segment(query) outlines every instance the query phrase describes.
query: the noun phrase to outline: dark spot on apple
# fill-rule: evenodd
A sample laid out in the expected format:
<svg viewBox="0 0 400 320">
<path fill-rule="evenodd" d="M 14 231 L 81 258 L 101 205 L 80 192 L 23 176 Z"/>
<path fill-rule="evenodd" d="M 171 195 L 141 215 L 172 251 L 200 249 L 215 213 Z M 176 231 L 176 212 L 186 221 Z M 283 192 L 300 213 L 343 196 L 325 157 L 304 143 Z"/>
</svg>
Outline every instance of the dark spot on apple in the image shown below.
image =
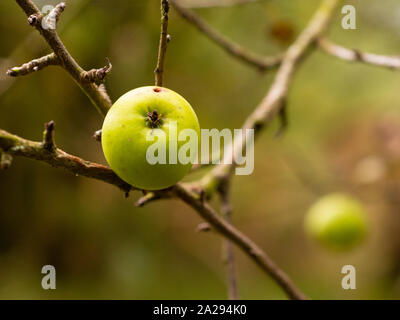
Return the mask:
<svg viewBox="0 0 400 320">
<path fill-rule="evenodd" d="M 156 92 L 156 93 L 161 92 L 161 88 L 153 88 L 153 91 Z"/>
</svg>

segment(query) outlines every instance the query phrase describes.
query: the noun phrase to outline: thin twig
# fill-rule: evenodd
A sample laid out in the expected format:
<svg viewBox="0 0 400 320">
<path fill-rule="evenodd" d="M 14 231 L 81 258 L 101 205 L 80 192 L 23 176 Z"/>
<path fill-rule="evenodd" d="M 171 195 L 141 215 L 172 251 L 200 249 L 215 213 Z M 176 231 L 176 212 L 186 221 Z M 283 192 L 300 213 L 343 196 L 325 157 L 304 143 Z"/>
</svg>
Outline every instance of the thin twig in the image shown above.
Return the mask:
<svg viewBox="0 0 400 320">
<path fill-rule="evenodd" d="M 101 68 L 97 69 L 90 69 L 92 70 L 82 72 L 81 77 L 82 81 L 91 82 L 96 83 L 104 81 L 104 79 L 109 72 L 111 72 L 112 68 L 112 64 L 108 58 L 106 58 L 107 62 L 107 65 Z"/>
<path fill-rule="evenodd" d="M 400 69 L 400 57 L 392 56 L 379 55 L 371 53 L 363 52 L 356 49 L 349 49 L 342 46 L 336 44 L 329 40 L 325 38 L 320 38 L 317 42 L 319 47 L 325 52 L 340 59 L 351 62 L 359 62 L 377 66 L 381 67 L 385 67 L 391 69 Z"/>
<path fill-rule="evenodd" d="M 48 66 L 60 65 L 60 61 L 57 56 L 53 53 L 47 55 L 37 59 L 31 60 L 30 62 L 26 63 L 19 67 L 14 67 L 10 69 L 7 71 L 7 75 L 11 76 L 13 77 L 26 75 L 33 72 L 36 72 Z"/>
<path fill-rule="evenodd" d="M 15 0 L 28 17 L 29 23 L 37 29 L 49 45 L 60 60 L 60 65 L 69 73 L 100 113 L 104 116 L 107 112 L 111 105 L 110 99 L 105 91 L 99 90 L 99 88 L 96 84 L 82 80 L 81 74 L 85 71 L 81 68 L 68 51 L 59 37 L 55 29 L 51 28 L 43 28 L 41 21 L 43 19 L 43 15 L 33 2 L 30 0 Z"/>
<path fill-rule="evenodd" d="M 15 135 L 11 134 L 4 130 L 0 130 L 0 147 L 5 152 L 13 156 L 20 156 L 45 162 L 54 167 L 65 169 L 76 175 L 79 175 L 103 181 L 116 186 L 123 190 L 125 192 L 134 188 L 119 178 L 109 167 L 88 161 L 67 153 L 59 148 L 55 148 L 54 152 L 48 152 L 44 147 L 42 142 L 37 142 L 24 139 Z"/>
<path fill-rule="evenodd" d="M 227 276 L 228 298 L 230 300 L 237 300 L 239 299 L 238 295 L 237 282 L 235 261 L 234 250 L 233 246 L 230 240 L 225 240 L 224 245 L 225 261 L 227 269 Z M 221 213 L 224 218 L 231 224 L 232 205 L 230 199 L 230 180 L 226 179 L 225 183 L 221 185 L 220 191 L 221 199 Z"/>
<path fill-rule="evenodd" d="M 7 58 L 0 60 L 0 70 L 4 69 L 11 63 L 12 63 L 16 56 L 21 56 L 28 45 L 29 47 L 29 52 L 33 54 L 36 52 L 40 53 L 43 49 L 43 43 L 33 40 L 37 38 L 35 33 L 30 33 L 26 35 L 10 53 Z M 63 24 L 58 27 L 58 32 L 60 33 L 64 30 L 71 20 L 85 8 L 91 0 L 80 0 L 82 1 L 76 2 L 69 12 L 68 16 L 63 18 Z M 15 82 L 15 78 L 9 77 L 5 78 L 0 73 L 0 96 L 4 94 L 8 89 L 10 89 Z"/>
<path fill-rule="evenodd" d="M 157 64 L 154 72 L 155 74 L 155 86 L 163 86 L 163 80 L 164 70 L 165 58 L 167 49 L 167 45 L 169 41 L 168 32 L 168 22 L 169 4 L 168 0 L 161 0 L 161 27 L 158 54 Z"/>
<path fill-rule="evenodd" d="M 183 18 L 198 28 L 201 32 L 231 55 L 246 63 L 263 71 L 276 67 L 281 63 L 282 57 L 281 55 L 270 57 L 261 56 L 249 51 L 243 47 L 227 38 L 215 30 L 205 22 L 202 18 L 192 11 L 182 6 L 178 0 L 170 0 L 171 4 L 180 15 Z"/>
<path fill-rule="evenodd" d="M 47 25 L 45 26 L 48 28 L 56 29 L 56 25 L 62 13 L 65 9 L 66 5 L 65 2 L 62 2 L 58 4 L 48 13 L 49 14 L 45 17 L 42 18 L 45 19 L 41 22 Z M 28 18 L 28 22 L 32 25 L 33 25 L 40 22 L 36 15 L 32 15 Z"/>
<path fill-rule="evenodd" d="M 54 152 L 56 148 L 55 143 L 54 135 L 55 127 L 55 123 L 53 120 L 45 124 L 45 130 L 43 134 L 43 148 L 48 151 L 50 152 Z"/>
</svg>

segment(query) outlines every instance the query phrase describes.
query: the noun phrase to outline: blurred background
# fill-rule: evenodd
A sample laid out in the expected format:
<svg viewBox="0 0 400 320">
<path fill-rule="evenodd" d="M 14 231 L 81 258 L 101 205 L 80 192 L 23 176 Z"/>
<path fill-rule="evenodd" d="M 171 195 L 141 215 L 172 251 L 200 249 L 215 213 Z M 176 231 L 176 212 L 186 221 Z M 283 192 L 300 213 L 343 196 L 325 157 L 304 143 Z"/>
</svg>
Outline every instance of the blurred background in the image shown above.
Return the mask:
<svg viewBox="0 0 400 320">
<path fill-rule="evenodd" d="M 349 64 L 315 50 L 297 72 L 288 100 L 289 128 L 281 138 L 274 138 L 277 121 L 257 140 L 255 170 L 251 176 L 235 176 L 233 186 L 234 223 L 265 249 L 307 295 L 315 299 L 391 299 L 400 297 L 400 104 L 399 74 L 394 71 L 358 64 Z M 132 193 L 128 199 L 115 187 L 69 173 L 29 159 L 15 158 L 11 168 L 0 172 L 0 298 L 153 299 L 225 299 L 226 293 L 221 238 L 213 233 L 195 233 L 196 226 L 202 221 L 194 211 L 178 200 L 162 201 L 140 208 L 133 206 L 140 193 Z M 5 77 L 5 70 L 50 52 L 44 40 L 27 24 L 25 15 L 14 1 L 0 1 L 0 128 L 29 139 L 40 140 L 45 121 L 56 120 L 56 144 L 66 151 L 92 161 L 105 163 L 100 144 L 92 139 L 93 132 L 101 127 L 102 119 L 67 73 L 54 66 L 31 75 L 14 79 Z M 114 102 L 122 94 L 136 87 L 153 84 L 159 34 L 159 0 L 67 0 L 67 7 L 58 24 L 59 33 L 70 52 L 85 69 L 103 66 L 108 56 L 114 68 L 105 83 Z M 203 128 L 240 128 L 243 121 L 267 92 L 274 75 L 273 71 L 262 73 L 230 57 L 171 9 L 169 31 L 172 37 L 167 53 L 165 85 L 183 95 L 194 107 Z M 320 0 L 258 0 L 245 5 L 201 8 L 194 9 L 216 29 L 244 46 L 261 54 L 279 54 L 298 35 L 318 6 Z M 333 191 L 347 192 L 361 200 L 368 211 L 369 235 L 362 245 L 346 253 L 328 251 L 306 237 L 303 230 L 303 218 L 310 205 L 320 196 Z M 395 0 L 354 0 L 343 3 L 356 5 L 357 13 L 357 30 L 342 30 L 339 10 L 329 33 L 329 38 L 347 47 L 389 55 L 400 53 L 400 3 Z M 284 293 L 241 252 L 237 251 L 239 291 L 242 299 L 284 299 Z M 341 267 L 348 263 L 357 268 L 357 290 L 341 289 Z M 41 267 L 46 264 L 55 265 L 57 272 L 57 290 L 41 289 Z M 58 2 L 50 0 L 36 0 L 37 7 Z"/>
</svg>

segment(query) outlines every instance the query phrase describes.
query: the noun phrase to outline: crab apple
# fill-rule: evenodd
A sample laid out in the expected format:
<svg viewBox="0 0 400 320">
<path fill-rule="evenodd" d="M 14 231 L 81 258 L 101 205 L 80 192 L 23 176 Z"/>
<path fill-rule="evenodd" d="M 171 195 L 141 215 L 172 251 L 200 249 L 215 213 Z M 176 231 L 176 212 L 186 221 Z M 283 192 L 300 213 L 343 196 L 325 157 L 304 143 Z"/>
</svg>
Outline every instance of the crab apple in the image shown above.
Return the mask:
<svg viewBox="0 0 400 320">
<path fill-rule="evenodd" d="M 172 186 L 184 177 L 192 167 L 192 161 L 187 163 L 177 161 L 175 153 L 186 143 L 179 135 L 187 129 L 195 133 L 196 147 L 200 136 L 200 126 L 196 115 L 190 104 L 181 96 L 168 88 L 153 86 L 146 86 L 131 90 L 120 97 L 109 110 L 105 118 L 102 129 L 102 146 L 105 157 L 110 166 L 120 178 L 137 188 L 145 190 L 159 190 Z M 168 161 L 154 163 L 148 159 L 149 150 L 154 147 L 155 141 L 159 143 L 163 142 L 166 150 L 158 150 L 158 153 L 168 156 Z M 195 153 L 190 155 L 194 157 Z"/>
<path fill-rule="evenodd" d="M 305 220 L 305 227 L 306 231 L 311 237 L 316 239 L 325 246 L 332 249 L 341 250 L 349 249 L 360 243 L 366 233 L 367 227 L 365 211 L 362 205 L 355 199 L 345 194 L 339 193 L 333 193 L 322 197 L 315 203 L 311 207 L 307 213 Z"/>
</svg>

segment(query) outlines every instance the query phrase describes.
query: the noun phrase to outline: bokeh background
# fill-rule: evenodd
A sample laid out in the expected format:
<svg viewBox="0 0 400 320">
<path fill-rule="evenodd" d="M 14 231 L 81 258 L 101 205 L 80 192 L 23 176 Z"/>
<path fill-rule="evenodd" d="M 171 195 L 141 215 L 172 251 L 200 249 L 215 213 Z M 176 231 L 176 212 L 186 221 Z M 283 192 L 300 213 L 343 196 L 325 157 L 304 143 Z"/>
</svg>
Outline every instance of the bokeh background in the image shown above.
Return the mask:
<svg viewBox="0 0 400 320">
<path fill-rule="evenodd" d="M 289 97 L 289 129 L 280 139 L 273 137 L 279 123 L 275 123 L 257 140 L 255 170 L 252 175 L 235 177 L 233 187 L 234 223 L 264 248 L 306 294 L 315 299 L 392 299 L 400 297 L 400 96 L 398 72 L 342 61 L 315 50 L 297 72 Z M 29 159 L 15 158 L 11 168 L 0 173 L 0 298 L 16 298 L 199 299 L 224 299 L 226 295 L 221 237 L 212 233 L 196 233 L 195 228 L 202 221 L 193 210 L 177 200 L 163 201 L 140 208 L 133 206 L 140 193 L 133 193 L 128 199 L 115 187 L 68 173 Z M 102 119 L 70 77 L 59 68 L 52 67 L 28 76 L 12 79 L 5 77 L 6 69 L 50 52 L 44 41 L 27 23 L 25 15 L 14 1 L 0 1 L 0 128 L 33 140 L 40 140 L 44 122 L 56 120 L 56 144 L 68 152 L 89 160 L 105 163 L 100 144 L 92 139 L 93 132 L 101 127 Z M 70 52 L 84 68 L 102 67 L 107 56 L 114 63 L 112 72 L 105 83 L 113 100 L 132 88 L 152 84 L 159 36 L 159 0 L 154 0 L 69 0 L 58 26 L 59 33 Z M 187 97 L 195 109 L 203 128 L 239 128 L 244 119 L 264 96 L 272 81 L 274 72 L 261 73 L 232 58 L 171 10 L 169 32 L 172 37 L 167 53 L 165 85 Z M 211 25 L 239 43 L 261 54 L 280 53 L 302 29 L 319 4 L 320 0 L 260 0 L 247 5 L 196 9 Z M 370 231 L 365 243 L 349 252 L 341 253 L 328 251 L 306 237 L 303 231 L 303 218 L 309 206 L 320 196 L 333 191 L 348 192 L 362 201 L 367 209 Z M 394 0 L 345 1 L 357 8 L 357 30 L 342 30 L 339 11 L 329 33 L 330 39 L 349 47 L 388 55 L 400 53 L 400 3 Z M 239 294 L 244 299 L 284 298 L 282 291 L 243 254 L 237 250 Z M 46 264 L 55 265 L 57 272 L 57 289 L 46 291 L 41 288 L 41 267 Z M 357 289 L 345 291 L 341 287 L 341 267 L 348 263 L 357 268 Z M 35 0 L 38 6 L 57 3 L 51 0 Z"/>
</svg>

